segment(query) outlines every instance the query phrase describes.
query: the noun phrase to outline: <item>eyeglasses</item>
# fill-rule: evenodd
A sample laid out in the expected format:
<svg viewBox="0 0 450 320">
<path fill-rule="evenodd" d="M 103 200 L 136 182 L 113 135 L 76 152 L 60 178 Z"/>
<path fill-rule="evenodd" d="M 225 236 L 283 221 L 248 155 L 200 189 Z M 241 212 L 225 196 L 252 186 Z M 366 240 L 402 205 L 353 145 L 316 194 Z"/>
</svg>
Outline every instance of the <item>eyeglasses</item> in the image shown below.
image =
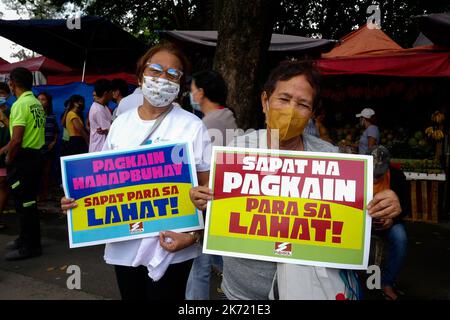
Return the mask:
<svg viewBox="0 0 450 320">
<path fill-rule="evenodd" d="M 173 68 L 168 68 L 165 72 L 163 67 L 159 64 L 153 63 L 148 63 L 146 68 L 151 76 L 157 77 L 161 77 L 163 73 L 165 73 L 168 79 L 170 80 L 179 81 L 183 74 L 183 72 L 177 69 Z"/>
</svg>

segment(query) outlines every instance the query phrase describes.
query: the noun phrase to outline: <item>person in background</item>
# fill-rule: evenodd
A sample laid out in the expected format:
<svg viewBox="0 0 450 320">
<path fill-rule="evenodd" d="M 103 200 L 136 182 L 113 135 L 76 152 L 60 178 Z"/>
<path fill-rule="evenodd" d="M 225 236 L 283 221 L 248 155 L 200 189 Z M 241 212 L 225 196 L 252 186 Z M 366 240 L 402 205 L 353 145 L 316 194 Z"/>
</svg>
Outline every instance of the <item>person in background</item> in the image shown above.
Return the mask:
<svg viewBox="0 0 450 320">
<path fill-rule="evenodd" d="M 138 61 L 137 74 L 145 98 L 142 105 L 118 116 L 111 126 L 103 150 L 118 150 L 156 143 L 160 141 L 176 141 L 185 138 L 192 142 L 197 176 L 199 184 L 204 185 L 208 183 L 211 152 L 210 141 L 206 128 L 198 117 L 184 110 L 174 102 L 177 98 L 184 75 L 189 69 L 189 63 L 183 53 L 171 43 L 161 43 L 149 49 Z M 156 236 L 106 244 L 104 258 L 106 263 L 114 265 L 117 281 L 122 299 L 127 300 L 183 300 L 185 296 L 186 284 L 193 260 L 201 253 L 201 247 L 198 242 L 200 237 L 197 232 L 186 233 L 163 231 Z M 63 211 L 76 207 L 77 203 L 73 199 L 61 198 L 61 207 Z"/>
<path fill-rule="evenodd" d="M 38 96 L 38 99 L 41 103 L 43 107 L 46 114 L 45 131 L 45 143 L 42 149 L 44 165 L 43 172 L 43 181 L 40 199 L 44 201 L 52 199 L 49 196 L 49 183 L 53 176 L 51 173 L 52 164 L 55 157 L 56 156 L 55 149 L 59 133 L 59 128 L 57 122 L 56 117 L 53 111 L 52 96 L 45 92 L 41 92 Z"/>
<path fill-rule="evenodd" d="M 202 112 L 205 116 L 201 119 L 207 128 L 214 146 L 224 146 L 231 141 L 226 141 L 226 130 L 229 129 L 233 130 L 237 129 L 236 121 L 233 113 L 230 109 L 226 108 L 226 102 L 228 91 L 227 86 L 223 78 L 218 72 L 212 71 L 203 71 L 193 75 L 191 84 L 190 99 L 193 109 Z M 186 295 L 186 300 L 209 300 L 211 269 L 214 265 L 221 273 L 222 269 L 222 257 L 213 255 L 202 254 L 194 260 L 187 284 Z"/>
<path fill-rule="evenodd" d="M 128 85 L 126 81 L 122 79 L 118 78 L 111 80 L 112 86 L 112 99 L 117 105 L 117 107 L 114 109 L 112 117 L 112 121 L 114 121 L 116 117 L 117 119 L 117 114 L 118 106 L 122 100 L 124 98 L 129 95 L 128 94 Z"/>
<path fill-rule="evenodd" d="M 267 130 L 259 130 L 243 136 L 237 137 L 229 146 L 237 147 L 319 152 L 337 152 L 338 148 L 318 138 L 304 133 L 304 129 L 309 120 L 319 103 L 320 91 L 320 74 L 314 64 L 308 61 L 283 61 L 272 71 L 261 95 L 261 101 L 266 118 Z M 342 297 L 333 290 L 333 280 L 344 282 L 346 287 L 344 295 L 346 299 L 360 299 L 359 290 L 359 284 L 352 270 L 343 270 L 310 266 L 285 264 L 223 256 L 223 274 L 222 289 L 227 299 L 238 300 L 267 300 L 270 296 L 270 292 L 274 292 L 274 297 L 282 299 L 337 299 Z M 400 214 L 401 210 L 397 197 L 392 190 L 384 190 L 373 197 L 367 208 L 369 215 L 375 218 L 392 218 Z M 205 210 L 208 201 L 213 199 L 213 191 L 200 183 L 199 186 L 191 189 L 190 196 L 192 201 L 199 210 Z M 304 288 L 313 288 L 320 285 L 320 290 L 310 291 Z M 277 275 L 285 269 L 289 269 L 282 277 Z M 291 279 L 302 278 L 297 284 Z M 343 281 L 341 277 L 346 277 L 347 281 Z M 274 285 L 275 279 L 277 284 L 276 289 Z"/>
<path fill-rule="evenodd" d="M 105 79 L 99 79 L 94 86 L 94 101 L 89 111 L 90 135 L 89 152 L 101 151 L 112 122 L 112 115 L 110 110 L 108 107 L 108 103 L 112 98 L 112 86 L 110 81 Z"/>
<path fill-rule="evenodd" d="M 72 95 L 69 99 L 68 105 L 64 114 L 61 122 L 63 127 L 67 129 L 69 136 L 69 140 L 67 144 L 67 149 L 65 154 L 70 155 L 79 154 L 88 152 L 89 138 L 89 134 L 85 127 L 83 116 L 83 111 L 85 106 L 85 102 L 83 97 L 79 95 Z"/>
<path fill-rule="evenodd" d="M 61 144 L 61 156 L 65 156 L 68 155 L 68 148 L 70 137 L 70 136 L 66 127 L 65 128 L 63 124 L 62 128 L 63 130 Z M 66 113 L 67 112 L 70 101 L 70 98 L 64 101 L 64 111 L 61 115 L 60 120 L 61 125 L 63 123 L 62 121 L 64 116 Z"/>
<path fill-rule="evenodd" d="M 123 98 L 119 103 L 116 109 L 115 116 L 116 118 L 120 115 L 127 112 L 127 111 L 132 110 L 137 108 L 143 104 L 144 97 L 141 89 L 142 83 L 141 84 L 141 79 L 137 78 L 139 86 L 135 89 L 133 93 Z M 140 75 L 136 75 L 137 77 Z"/>
<path fill-rule="evenodd" d="M 8 85 L 4 82 L 0 82 L 0 149 L 7 145 L 10 140 L 9 125 L 9 111 L 6 104 L 7 100 L 10 95 L 10 90 Z M 7 184 L 6 178 L 7 174 L 5 160 L 5 155 L 3 152 L 0 156 L 0 230 L 7 228 L 2 218 L 3 211 L 5 207 L 8 198 L 9 188 Z"/>
<path fill-rule="evenodd" d="M 367 154 L 368 150 L 372 148 L 380 143 L 380 133 L 378 127 L 374 124 L 376 123 L 375 116 L 375 111 L 369 108 L 365 108 L 358 114 L 355 116 L 360 119 L 360 125 L 365 129 L 361 137 L 360 137 L 358 149 L 359 154 Z"/>
<path fill-rule="evenodd" d="M 403 294 L 398 288 L 396 284 L 397 278 L 406 258 L 407 244 L 408 241 L 404 224 L 402 223 L 402 219 L 410 210 L 410 205 L 407 182 L 404 173 L 400 170 L 390 166 L 390 153 L 384 146 L 380 145 L 370 149 L 367 154 L 373 156 L 374 170 L 374 187 L 373 191 L 374 195 L 384 190 L 391 189 L 398 195 L 402 209 L 402 213 L 398 216 L 394 218 L 377 218 L 372 220 L 373 232 L 383 238 L 388 244 L 388 250 L 387 263 L 383 266 L 381 282 L 382 286 L 382 294 L 386 300 L 397 300 L 400 293 Z"/>
<path fill-rule="evenodd" d="M 319 111 L 315 112 L 315 113 L 309 120 L 304 130 L 304 133 L 307 134 L 317 137 L 323 140 L 328 142 L 333 143 L 333 142 L 328 133 L 328 131 L 324 124 L 325 114 L 324 109 L 320 108 L 319 107 Z"/>
<path fill-rule="evenodd" d="M 14 198 L 16 212 L 19 216 L 20 228 L 20 233 L 17 239 L 7 244 L 6 248 L 10 251 L 5 256 L 6 260 L 16 260 L 34 257 L 42 254 L 41 243 L 39 214 L 37 206 L 37 196 L 42 170 L 42 156 L 41 149 L 45 142 L 45 113 L 41 104 L 31 91 L 33 78 L 31 72 L 27 69 L 18 67 L 11 71 L 9 83 L 11 91 L 17 98 L 11 109 L 10 120 L 10 131 L 11 139 L 7 146 L 3 148 L 0 153 L 6 152 L 7 180 Z"/>
</svg>

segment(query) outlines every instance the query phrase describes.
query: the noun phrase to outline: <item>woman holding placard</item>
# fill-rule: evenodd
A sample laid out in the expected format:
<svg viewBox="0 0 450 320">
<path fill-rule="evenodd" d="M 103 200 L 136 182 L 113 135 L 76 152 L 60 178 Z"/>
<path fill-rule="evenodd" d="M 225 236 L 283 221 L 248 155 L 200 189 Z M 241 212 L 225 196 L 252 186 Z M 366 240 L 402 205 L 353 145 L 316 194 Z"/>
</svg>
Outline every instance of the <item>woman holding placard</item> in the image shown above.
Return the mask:
<svg viewBox="0 0 450 320">
<path fill-rule="evenodd" d="M 180 85 L 189 69 L 189 63 L 181 51 L 171 44 L 165 43 L 154 46 L 142 56 L 137 65 L 137 76 L 144 97 L 142 105 L 119 116 L 113 123 L 102 150 L 116 150 L 163 141 L 170 141 L 190 139 L 193 144 L 196 170 L 199 184 L 204 185 L 208 184 L 210 159 L 210 139 L 206 129 L 199 118 L 181 108 L 175 101 L 179 95 Z M 166 231 L 160 233 L 160 237 L 155 237 L 111 243 L 106 244 L 104 259 L 107 263 L 114 265 L 122 299 L 138 299 L 159 300 L 184 299 L 187 280 L 193 259 L 200 254 L 201 248 L 198 243 L 199 238 L 197 233 L 181 233 Z M 70 199 L 63 198 L 60 203 L 63 210 L 76 207 L 76 203 Z M 143 261 L 156 261 L 151 267 Z"/>
</svg>

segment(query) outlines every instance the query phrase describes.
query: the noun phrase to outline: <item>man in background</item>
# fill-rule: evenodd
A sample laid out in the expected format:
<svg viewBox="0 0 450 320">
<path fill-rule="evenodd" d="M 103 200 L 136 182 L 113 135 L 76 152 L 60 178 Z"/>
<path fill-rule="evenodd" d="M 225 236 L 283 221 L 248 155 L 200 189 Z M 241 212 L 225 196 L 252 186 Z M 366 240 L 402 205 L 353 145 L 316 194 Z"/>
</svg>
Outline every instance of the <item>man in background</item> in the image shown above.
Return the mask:
<svg viewBox="0 0 450 320">
<path fill-rule="evenodd" d="M 99 79 L 94 86 L 94 101 L 89 111 L 90 135 L 89 152 L 101 151 L 112 122 L 112 115 L 110 110 L 107 105 L 112 98 L 112 86 L 110 81 L 105 79 Z"/>
<path fill-rule="evenodd" d="M 11 71 L 9 85 L 11 91 L 17 98 L 16 102 L 12 105 L 9 126 L 11 139 L 7 146 L 2 148 L 0 152 L 6 152 L 7 180 L 13 194 L 16 211 L 19 217 L 20 233 L 18 239 L 8 243 L 6 249 L 10 251 L 5 256 L 6 260 L 16 260 L 29 258 L 41 255 L 41 240 L 39 215 L 36 198 L 42 173 L 42 158 L 41 149 L 45 142 L 45 113 L 41 104 L 31 91 L 32 85 L 32 73 L 26 68 L 17 68 Z"/>
<path fill-rule="evenodd" d="M 112 99 L 117 105 L 113 112 L 112 120 L 115 121 L 113 120 L 117 117 L 118 107 L 118 106 L 122 100 L 124 98 L 128 96 L 128 85 L 126 81 L 122 79 L 117 78 L 112 80 Z"/>
</svg>

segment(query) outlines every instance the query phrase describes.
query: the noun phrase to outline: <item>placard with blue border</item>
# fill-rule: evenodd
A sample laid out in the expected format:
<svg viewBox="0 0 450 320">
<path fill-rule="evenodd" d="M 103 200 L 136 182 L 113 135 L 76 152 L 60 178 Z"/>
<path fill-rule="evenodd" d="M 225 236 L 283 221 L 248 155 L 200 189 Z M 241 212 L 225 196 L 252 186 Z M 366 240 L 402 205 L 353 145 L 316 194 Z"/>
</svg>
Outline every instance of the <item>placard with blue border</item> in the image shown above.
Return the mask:
<svg viewBox="0 0 450 320">
<path fill-rule="evenodd" d="M 178 232 L 185 232 L 202 229 L 204 224 L 201 212 L 195 208 L 189 197 L 189 189 L 198 185 L 192 144 L 188 142 L 178 142 L 163 143 L 134 147 L 134 148 L 68 156 L 61 158 L 61 166 L 65 196 L 74 199 L 78 206 L 68 211 L 69 244 L 71 248 L 88 246 L 154 236 L 165 230 L 174 230 Z"/>
</svg>

